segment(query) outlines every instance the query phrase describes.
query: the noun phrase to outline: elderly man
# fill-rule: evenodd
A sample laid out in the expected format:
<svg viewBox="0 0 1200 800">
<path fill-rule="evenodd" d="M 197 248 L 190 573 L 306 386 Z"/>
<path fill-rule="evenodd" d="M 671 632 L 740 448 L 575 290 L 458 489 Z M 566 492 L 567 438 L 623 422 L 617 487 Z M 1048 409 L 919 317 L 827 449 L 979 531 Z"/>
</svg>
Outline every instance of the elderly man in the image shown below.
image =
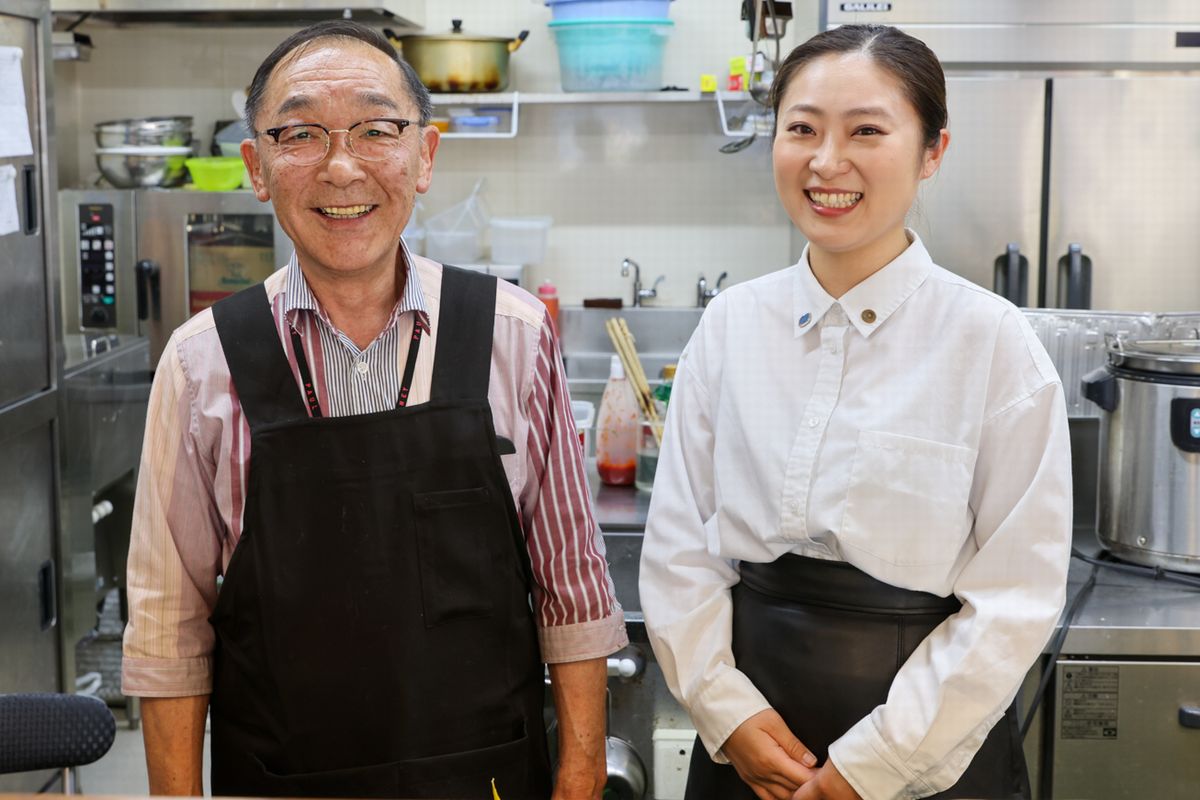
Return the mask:
<svg viewBox="0 0 1200 800">
<path fill-rule="evenodd" d="M 594 519 L 552 328 L 540 303 L 514 286 L 411 255 L 400 240 L 417 194 L 428 190 L 438 141 L 428 93 L 383 37 L 354 23 L 334 21 L 299 31 L 266 57 L 251 86 L 245 115 L 254 135 L 241 148 L 259 200 L 269 201 L 296 249 L 291 261 L 264 283 L 222 301 L 176 330 L 158 366 L 148 419 L 129 564 L 130 621 L 124 645 L 124 692 L 141 697 L 151 794 L 200 794 L 205 712 L 211 710 L 212 791 L 222 795 L 483 798 L 495 789 L 504 800 L 551 797 L 551 778 L 543 725 L 544 662 L 548 661 L 559 724 L 559 763 L 553 798 L 599 798 L 604 782 L 604 657 L 628 643 Z"/>
</svg>

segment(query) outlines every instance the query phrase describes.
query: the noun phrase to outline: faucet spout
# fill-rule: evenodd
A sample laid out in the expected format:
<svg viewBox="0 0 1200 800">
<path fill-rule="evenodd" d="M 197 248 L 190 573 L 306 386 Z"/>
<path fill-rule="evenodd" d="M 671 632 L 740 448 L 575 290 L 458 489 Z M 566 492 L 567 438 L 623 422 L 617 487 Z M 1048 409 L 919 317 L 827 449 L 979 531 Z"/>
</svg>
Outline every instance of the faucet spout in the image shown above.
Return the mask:
<svg viewBox="0 0 1200 800">
<path fill-rule="evenodd" d="M 630 266 L 634 271 L 633 296 L 633 307 L 640 307 L 642 296 L 642 285 L 640 275 L 640 265 L 628 257 L 622 260 L 621 271 L 621 275 L 628 278 Z"/>
</svg>

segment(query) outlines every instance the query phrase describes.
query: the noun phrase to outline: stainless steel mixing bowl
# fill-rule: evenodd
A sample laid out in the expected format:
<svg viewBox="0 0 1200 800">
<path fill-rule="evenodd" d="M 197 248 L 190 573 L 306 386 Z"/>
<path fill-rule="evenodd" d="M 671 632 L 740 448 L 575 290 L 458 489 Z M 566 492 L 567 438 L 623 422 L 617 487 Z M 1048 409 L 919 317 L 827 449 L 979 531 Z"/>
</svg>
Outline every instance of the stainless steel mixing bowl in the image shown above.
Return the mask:
<svg viewBox="0 0 1200 800">
<path fill-rule="evenodd" d="M 136 118 L 116 120 L 97 123 L 94 127 L 97 145 L 102 148 L 129 146 L 187 146 L 191 144 L 193 118 L 189 116 L 167 116 L 163 117 Z"/>
<path fill-rule="evenodd" d="M 186 177 L 185 161 L 188 153 L 176 154 L 107 153 L 96 152 L 96 159 L 101 174 L 116 188 L 169 187 L 181 185 Z"/>
</svg>

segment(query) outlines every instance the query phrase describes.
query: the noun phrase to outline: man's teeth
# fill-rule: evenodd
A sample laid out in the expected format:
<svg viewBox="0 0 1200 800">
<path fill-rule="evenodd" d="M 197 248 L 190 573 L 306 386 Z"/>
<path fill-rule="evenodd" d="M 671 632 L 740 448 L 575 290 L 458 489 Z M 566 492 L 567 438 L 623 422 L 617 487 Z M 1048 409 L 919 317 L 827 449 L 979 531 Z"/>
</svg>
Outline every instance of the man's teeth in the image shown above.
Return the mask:
<svg viewBox="0 0 1200 800">
<path fill-rule="evenodd" d="M 333 207 L 321 207 L 320 211 L 327 216 L 339 218 L 353 218 L 362 216 L 372 210 L 373 206 L 369 205 L 353 205 L 355 206 Z"/>
<path fill-rule="evenodd" d="M 829 193 L 813 192 L 809 191 L 808 195 L 813 201 L 819 205 L 832 208 L 848 208 L 853 206 L 862 198 L 862 193 Z"/>
</svg>

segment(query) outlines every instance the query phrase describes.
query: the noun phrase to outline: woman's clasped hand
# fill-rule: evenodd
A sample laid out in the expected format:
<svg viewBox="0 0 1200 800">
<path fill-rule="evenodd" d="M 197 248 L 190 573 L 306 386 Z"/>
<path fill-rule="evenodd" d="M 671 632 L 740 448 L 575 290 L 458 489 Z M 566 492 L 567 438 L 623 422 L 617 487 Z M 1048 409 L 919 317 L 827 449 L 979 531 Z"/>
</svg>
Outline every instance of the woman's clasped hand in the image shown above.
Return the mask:
<svg viewBox="0 0 1200 800">
<path fill-rule="evenodd" d="M 794 736 L 778 713 L 772 709 L 766 709 L 753 715 L 738 726 L 721 748 L 741 778 L 761 800 L 861 800 L 859 795 L 830 762 L 818 768 L 816 758 L 801 741 Z"/>
</svg>

